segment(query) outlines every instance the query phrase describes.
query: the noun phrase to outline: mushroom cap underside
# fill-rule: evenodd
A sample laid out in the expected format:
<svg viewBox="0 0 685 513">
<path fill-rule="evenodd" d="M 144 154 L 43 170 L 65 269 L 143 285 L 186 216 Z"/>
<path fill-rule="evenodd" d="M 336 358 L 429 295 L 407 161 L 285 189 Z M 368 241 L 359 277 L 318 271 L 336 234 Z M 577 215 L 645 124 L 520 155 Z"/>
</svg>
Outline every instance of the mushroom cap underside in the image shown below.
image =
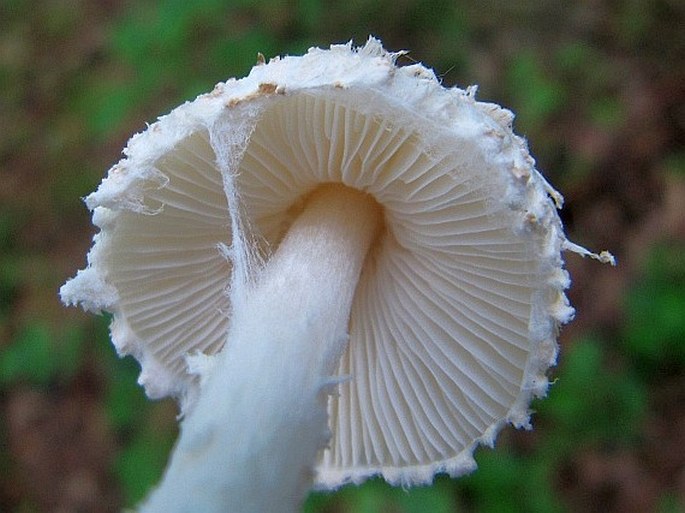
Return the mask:
<svg viewBox="0 0 685 513">
<path fill-rule="evenodd" d="M 528 425 L 530 399 L 547 391 L 546 369 L 555 362 L 557 327 L 573 315 L 563 292 L 568 283 L 561 256 L 565 239 L 555 204 L 558 196 L 537 172 L 523 140 L 511 133 L 509 112 L 474 100 L 471 92 L 443 89 L 429 70 L 419 66 L 396 68 L 393 56 L 371 42 L 362 50 L 336 46 L 328 57 L 356 70 L 354 81 L 335 76 L 315 82 L 316 69 L 305 74 L 299 90 L 282 70 L 286 61 L 317 61 L 328 51 L 316 50 L 301 58 L 289 58 L 260 66 L 249 78 L 224 84 L 212 93 L 174 111 L 131 141 L 125 159 L 113 168 L 99 189 L 87 199 L 99 231 L 89 257 L 89 267 L 61 290 L 65 301 L 113 312 L 112 337 L 120 353 L 136 355 L 142 366 L 141 380 L 150 396 L 175 395 L 191 405 L 197 390 L 197 376 L 188 372 L 187 357 L 197 353 L 213 354 L 223 346 L 231 314 L 231 299 L 262 260 L 277 246 L 304 198 L 321 184 L 339 183 L 371 194 L 384 210 L 384 227 L 367 258 L 352 306 L 349 347 L 339 362 L 338 375 L 351 377 L 329 401 L 329 417 L 333 438 L 319 461 L 317 483 L 326 488 L 380 474 L 392 482 L 407 484 L 428 482 L 436 471 L 459 475 L 476 467 L 471 455 L 477 443 L 491 444 L 503 424 Z"/>
</svg>

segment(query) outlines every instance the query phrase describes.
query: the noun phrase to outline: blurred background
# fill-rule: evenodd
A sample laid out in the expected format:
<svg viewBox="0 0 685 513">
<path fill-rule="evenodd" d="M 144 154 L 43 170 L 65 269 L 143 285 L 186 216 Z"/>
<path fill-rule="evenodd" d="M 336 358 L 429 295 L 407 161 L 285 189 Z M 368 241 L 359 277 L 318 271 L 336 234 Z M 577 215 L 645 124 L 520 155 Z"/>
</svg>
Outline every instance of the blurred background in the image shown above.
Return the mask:
<svg viewBox="0 0 685 513">
<path fill-rule="evenodd" d="M 522 432 L 508 428 L 500 435 L 495 450 L 479 449 L 477 473 L 456 481 L 439 476 L 432 487 L 400 490 L 376 481 L 330 494 L 313 494 L 306 504 L 306 512 L 406 513 L 489 512 L 685 512 L 685 14 L 685 3 L 678 0 L 497 1 L 423 0 L 231 0 L 101 0 L 0 0 L 0 512 L 113 512 L 137 503 L 158 479 L 176 435 L 176 408 L 172 401 L 150 402 L 136 384 L 137 364 L 131 359 L 118 360 L 108 338 L 108 320 L 59 305 L 57 288 L 82 266 L 94 232 L 81 198 L 94 189 L 119 155 L 128 137 L 181 102 L 212 89 L 216 82 L 248 73 L 258 55 L 300 54 L 308 48 L 378 36 L 389 50 L 412 50 L 400 63 L 425 62 L 447 86 L 479 84 L 479 99 L 500 103 L 517 113 L 516 132 L 527 137 L 540 169 L 566 197 L 563 218 L 571 239 L 592 249 L 613 251 L 620 265 L 615 268 L 567 255 L 574 282 L 570 294 L 578 318 L 561 332 L 562 354 L 548 398 L 535 404 L 534 431 Z"/>
</svg>

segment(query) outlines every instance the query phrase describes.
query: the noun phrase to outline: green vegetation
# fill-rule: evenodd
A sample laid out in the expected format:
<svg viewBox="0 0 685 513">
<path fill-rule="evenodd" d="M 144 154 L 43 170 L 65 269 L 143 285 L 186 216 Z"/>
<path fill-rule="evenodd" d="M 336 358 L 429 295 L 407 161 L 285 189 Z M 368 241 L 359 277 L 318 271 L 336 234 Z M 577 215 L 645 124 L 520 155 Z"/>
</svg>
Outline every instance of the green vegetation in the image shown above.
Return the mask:
<svg viewBox="0 0 685 513">
<path fill-rule="evenodd" d="M 20 382 L 40 387 L 46 387 L 59 382 L 66 382 L 73 378 L 79 369 L 83 360 L 83 352 L 84 336 L 78 326 L 73 326 L 65 333 L 56 333 L 46 324 L 38 320 L 34 323 L 27 324 L 17 335 L 12 344 L 3 353 L 0 362 L 0 386 L 7 386 Z"/>
<path fill-rule="evenodd" d="M 685 370 L 685 323 L 683 319 L 685 310 L 685 243 L 675 243 L 657 245 L 652 251 L 644 273 L 634 286 L 626 300 L 628 316 L 625 333 L 622 341 L 626 352 L 636 370 L 647 380 L 653 379 L 657 380 L 677 375 L 682 375 Z"/>
</svg>

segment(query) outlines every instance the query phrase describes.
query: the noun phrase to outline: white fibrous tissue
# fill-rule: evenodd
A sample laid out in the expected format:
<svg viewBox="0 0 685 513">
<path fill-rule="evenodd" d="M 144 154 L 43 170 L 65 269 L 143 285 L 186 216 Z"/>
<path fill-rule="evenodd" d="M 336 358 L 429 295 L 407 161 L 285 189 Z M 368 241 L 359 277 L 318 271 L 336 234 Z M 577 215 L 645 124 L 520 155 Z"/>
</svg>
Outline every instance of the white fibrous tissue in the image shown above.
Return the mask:
<svg viewBox="0 0 685 513">
<path fill-rule="evenodd" d="M 429 483 L 437 471 L 457 476 L 475 469 L 472 453 L 478 444 L 492 445 L 499 430 L 508 423 L 529 428 L 529 402 L 548 391 L 547 370 L 557 361 L 557 330 L 575 314 L 564 293 L 570 282 L 562 257 L 566 250 L 612 263 L 609 253 L 596 255 L 567 240 L 557 210 L 563 199 L 539 173 L 523 139 L 512 132 L 513 115 L 507 109 L 475 99 L 475 89 L 443 88 L 432 71 L 419 64 L 398 66 L 399 53 L 390 53 L 373 37 L 363 46 L 337 45 L 256 65 L 247 77 L 218 84 L 212 92 L 185 103 L 132 138 L 122 159 L 86 201 L 100 230 L 88 257 L 88 266 L 61 288 L 63 301 L 93 311 L 104 310 L 113 313 L 112 339 L 120 354 L 132 354 L 142 363 L 141 382 L 152 397 L 175 396 L 190 417 L 202 398 L 207 378 L 217 367 L 217 354 L 232 351 L 227 336 L 285 237 L 312 195 L 330 185 L 362 192 L 380 208 L 382 223 L 368 249 L 344 320 L 338 353 L 326 357 L 335 362 L 324 397 L 329 439 L 313 464 L 313 485 L 327 489 L 381 474 L 390 483 L 406 485 Z M 236 381 L 251 372 L 271 372 L 244 364 Z M 304 322 L 317 323 L 317 313 L 303 314 Z M 274 337 L 290 328 L 273 326 Z M 296 368 L 299 362 L 272 363 Z M 267 308 L 279 309 L 277 298 Z"/>
</svg>

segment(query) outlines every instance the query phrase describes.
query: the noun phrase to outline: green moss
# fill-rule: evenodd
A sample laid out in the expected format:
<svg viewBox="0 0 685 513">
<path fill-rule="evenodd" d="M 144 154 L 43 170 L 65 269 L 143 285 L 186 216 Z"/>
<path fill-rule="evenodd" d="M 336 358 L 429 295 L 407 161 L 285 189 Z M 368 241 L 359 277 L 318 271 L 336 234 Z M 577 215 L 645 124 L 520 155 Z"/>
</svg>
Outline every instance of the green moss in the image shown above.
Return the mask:
<svg viewBox="0 0 685 513">
<path fill-rule="evenodd" d="M 556 112 L 566 101 L 566 90 L 542 64 L 537 56 L 531 52 L 523 51 L 512 60 L 507 73 L 508 86 L 518 107 L 517 127 L 524 133 L 539 130 L 552 114 Z"/>
<path fill-rule="evenodd" d="M 685 314 L 685 257 L 685 244 L 674 241 L 655 247 L 650 253 L 641 277 L 627 295 L 626 302 L 627 316 L 625 334 L 622 339 L 624 348 L 634 361 L 637 368 L 648 380 L 657 379 L 685 371 Z"/>
<path fill-rule="evenodd" d="M 610 129 L 618 127 L 623 124 L 626 118 L 626 110 L 624 105 L 618 98 L 605 96 L 594 100 L 590 107 L 590 117 L 595 124 L 605 129 Z"/>
<path fill-rule="evenodd" d="M 37 386 L 46 387 L 56 381 L 66 382 L 76 373 L 82 362 L 82 349 L 83 335 L 80 329 L 76 327 L 69 327 L 62 333 L 58 333 L 44 322 L 36 321 L 20 330 L 16 338 L 4 349 L 0 363 L 0 385 L 7 386 L 14 383 L 23 382 Z"/>
<path fill-rule="evenodd" d="M 133 506 L 140 502 L 160 479 L 166 464 L 176 436 L 176 430 L 169 429 L 169 425 L 156 425 L 153 421 L 135 430 L 129 441 L 118 454 L 114 466 L 114 472 L 122 488 L 127 506 Z M 147 419 L 153 419 L 154 415 L 150 415 Z"/>
<path fill-rule="evenodd" d="M 639 435 L 647 406 L 646 387 L 626 368 L 615 369 L 608 367 L 602 341 L 595 339 L 587 338 L 575 343 L 565 358 L 563 372 L 557 384 L 553 386 L 548 398 L 540 403 L 540 417 L 551 425 L 551 432 L 557 441 L 549 447 L 561 456 L 581 444 L 599 446 L 608 444 L 613 447 L 632 444 Z"/>
</svg>

